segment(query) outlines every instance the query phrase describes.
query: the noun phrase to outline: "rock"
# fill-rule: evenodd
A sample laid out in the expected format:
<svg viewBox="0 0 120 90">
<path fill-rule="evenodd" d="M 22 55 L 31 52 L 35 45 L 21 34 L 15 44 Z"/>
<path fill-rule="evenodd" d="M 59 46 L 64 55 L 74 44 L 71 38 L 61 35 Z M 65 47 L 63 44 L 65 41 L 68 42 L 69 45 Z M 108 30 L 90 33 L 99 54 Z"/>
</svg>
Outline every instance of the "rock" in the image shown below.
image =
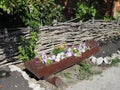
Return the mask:
<svg viewBox="0 0 120 90">
<path fill-rule="evenodd" d="M 120 55 L 116 54 L 118 53 L 113 53 L 111 57 L 111 59 L 114 59 L 120 56 Z"/>
<path fill-rule="evenodd" d="M 16 88 L 19 86 L 15 85 Z"/>
<path fill-rule="evenodd" d="M 28 81 L 28 85 L 30 83 L 37 83 L 35 79 L 34 78 L 30 78 Z"/>
<path fill-rule="evenodd" d="M 117 51 L 119 55 L 120 53 L 119 49 L 118 51 Z"/>
<path fill-rule="evenodd" d="M 29 80 L 30 79 L 26 72 L 22 71 L 21 73 L 25 80 Z"/>
<path fill-rule="evenodd" d="M 105 65 L 106 64 L 110 64 L 112 60 L 111 59 L 110 57 L 105 57 L 104 60 Z"/>
<path fill-rule="evenodd" d="M 15 65 L 10 65 L 9 67 L 11 72 L 12 71 L 16 71 L 21 72 L 22 70 L 16 66 Z"/>
<path fill-rule="evenodd" d="M 120 54 L 118 58 L 120 59 Z"/>
<path fill-rule="evenodd" d="M 93 61 L 91 62 L 95 64 L 97 59 L 96 57 L 92 56 L 91 55 L 90 60 Z"/>
<path fill-rule="evenodd" d="M 41 88 L 40 85 L 41 84 L 36 84 L 31 82 L 30 84 L 29 82 L 29 87 L 33 89 L 34 90 L 45 90 L 45 88 Z"/>
<path fill-rule="evenodd" d="M 29 82 L 29 87 L 32 88 L 33 88 L 37 85 L 36 84 L 31 82 L 30 84 Z"/>
<path fill-rule="evenodd" d="M 43 88 L 41 88 L 39 84 L 35 84 L 37 85 L 32 89 L 35 90 L 46 90 Z"/>
<path fill-rule="evenodd" d="M 103 57 L 99 57 L 98 59 L 97 57 L 96 63 L 97 65 L 101 65 L 102 64 L 104 60 Z"/>
</svg>

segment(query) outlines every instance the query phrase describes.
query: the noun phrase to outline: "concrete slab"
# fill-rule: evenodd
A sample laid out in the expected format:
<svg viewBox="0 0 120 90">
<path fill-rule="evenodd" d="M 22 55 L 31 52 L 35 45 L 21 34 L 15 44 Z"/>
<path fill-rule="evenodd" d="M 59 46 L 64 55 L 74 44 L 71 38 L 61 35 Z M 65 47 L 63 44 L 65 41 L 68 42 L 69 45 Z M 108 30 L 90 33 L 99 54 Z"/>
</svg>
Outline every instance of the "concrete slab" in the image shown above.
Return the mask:
<svg viewBox="0 0 120 90">
<path fill-rule="evenodd" d="M 16 71 L 10 72 L 9 68 L 7 67 L 3 67 L 5 68 L 0 68 L 0 90 L 32 90 L 32 89 L 28 87 L 28 81 L 23 78 L 21 74 L 22 73 L 20 73 Z"/>
</svg>

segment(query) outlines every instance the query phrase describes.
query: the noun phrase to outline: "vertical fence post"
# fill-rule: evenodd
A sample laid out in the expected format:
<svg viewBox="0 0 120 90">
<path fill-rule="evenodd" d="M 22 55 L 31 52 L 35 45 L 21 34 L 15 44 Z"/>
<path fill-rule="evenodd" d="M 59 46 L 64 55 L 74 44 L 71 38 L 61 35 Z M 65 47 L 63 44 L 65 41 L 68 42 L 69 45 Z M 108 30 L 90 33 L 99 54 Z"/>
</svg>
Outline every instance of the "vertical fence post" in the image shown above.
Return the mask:
<svg viewBox="0 0 120 90">
<path fill-rule="evenodd" d="M 95 19 L 96 18 L 92 17 L 92 29 L 96 28 L 95 27 Z"/>
<path fill-rule="evenodd" d="M 118 16 L 117 25 L 117 27 L 119 27 L 120 21 L 120 16 Z"/>
<path fill-rule="evenodd" d="M 82 23 L 83 23 L 81 19 L 79 22 L 80 24 L 79 29 L 82 30 Z"/>
<path fill-rule="evenodd" d="M 8 34 L 8 31 L 6 27 L 4 30 L 4 31 L 5 38 L 4 36 L 5 40 L 4 38 L 5 42 L 6 47 L 5 45 L 6 50 L 5 48 L 6 52 L 6 59 L 7 57 L 8 61 L 11 61 L 11 57 L 10 59 L 11 55 L 10 57 L 11 53 L 10 50 L 11 52 L 10 47 L 10 43 L 9 45 L 10 41 Z"/>
</svg>

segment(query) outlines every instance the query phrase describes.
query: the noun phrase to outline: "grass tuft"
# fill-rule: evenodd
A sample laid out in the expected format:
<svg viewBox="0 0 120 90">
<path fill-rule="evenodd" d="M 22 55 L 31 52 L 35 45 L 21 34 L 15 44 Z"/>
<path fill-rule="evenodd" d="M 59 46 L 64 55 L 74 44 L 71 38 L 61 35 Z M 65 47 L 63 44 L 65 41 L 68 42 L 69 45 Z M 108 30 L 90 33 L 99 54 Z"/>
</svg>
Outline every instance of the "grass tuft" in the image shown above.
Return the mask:
<svg viewBox="0 0 120 90">
<path fill-rule="evenodd" d="M 117 66 L 120 61 L 120 60 L 117 56 L 116 58 L 112 60 L 112 62 L 108 65 L 111 66 Z"/>
</svg>

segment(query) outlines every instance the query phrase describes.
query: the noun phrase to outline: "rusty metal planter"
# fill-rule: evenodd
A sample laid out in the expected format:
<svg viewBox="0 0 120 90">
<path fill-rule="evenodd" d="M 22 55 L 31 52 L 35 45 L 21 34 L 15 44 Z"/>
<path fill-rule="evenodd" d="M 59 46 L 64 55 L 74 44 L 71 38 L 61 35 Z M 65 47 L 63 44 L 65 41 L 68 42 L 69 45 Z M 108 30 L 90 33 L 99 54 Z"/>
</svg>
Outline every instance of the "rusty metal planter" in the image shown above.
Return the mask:
<svg viewBox="0 0 120 90">
<path fill-rule="evenodd" d="M 99 51 L 99 47 L 97 43 L 95 41 L 91 40 L 90 40 L 86 43 L 90 46 L 90 50 L 85 51 L 87 52 L 81 53 L 83 54 L 79 57 L 72 56 L 67 58 L 65 58 L 59 62 L 55 62 L 51 64 L 47 65 L 41 63 L 43 62 L 41 62 L 38 60 L 39 61 L 34 60 L 26 62 L 25 61 L 25 65 L 26 69 L 27 69 L 36 76 L 38 77 L 36 78 L 44 78 L 48 76 L 58 72 L 67 68 L 73 65 L 78 63 L 94 54 Z"/>
</svg>

